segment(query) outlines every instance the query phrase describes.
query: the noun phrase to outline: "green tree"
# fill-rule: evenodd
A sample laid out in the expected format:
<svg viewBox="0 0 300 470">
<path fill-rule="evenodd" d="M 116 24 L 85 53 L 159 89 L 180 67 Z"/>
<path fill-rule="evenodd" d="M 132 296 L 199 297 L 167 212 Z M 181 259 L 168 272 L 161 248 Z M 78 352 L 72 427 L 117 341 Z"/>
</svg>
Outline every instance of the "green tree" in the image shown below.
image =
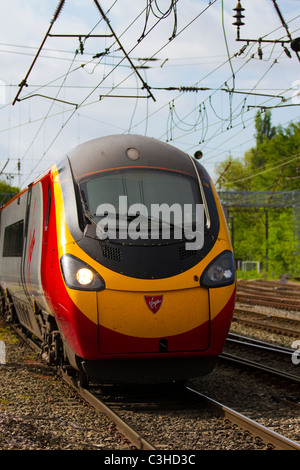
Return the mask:
<svg viewBox="0 0 300 470">
<path fill-rule="evenodd" d="M 270 216 L 268 245 L 269 271 L 279 274 L 285 274 L 292 273 L 296 270 L 294 250 L 293 227 L 292 208 L 288 208 L 283 211 L 274 211 Z"/>
<path fill-rule="evenodd" d="M 270 117 L 262 119 L 257 117 L 256 130 L 257 143 L 255 147 L 246 152 L 242 159 L 236 159 L 228 158 L 216 166 L 216 171 L 219 181 L 219 188 L 237 190 L 271 191 L 278 190 L 286 191 L 299 190 L 300 186 L 300 123 L 290 125 L 284 129 L 279 125 L 274 132 L 275 128 L 271 126 Z"/>
<path fill-rule="evenodd" d="M 246 191 L 268 191 L 272 194 L 277 191 L 300 191 L 300 123 L 294 123 L 284 128 L 280 125 L 276 128 L 272 126 L 270 112 L 257 114 L 255 123 L 256 133 L 256 146 L 247 151 L 242 159 L 232 160 L 228 166 L 229 160 L 227 159 L 215 168 L 220 182 L 218 189 L 222 189 Z M 286 207 L 281 210 L 268 208 L 254 210 L 252 207 L 245 209 L 230 209 L 230 217 L 234 217 L 234 247 L 236 257 L 245 260 L 262 261 L 266 267 L 266 260 L 268 263 L 269 273 L 274 273 L 278 275 L 297 271 L 294 248 L 295 244 L 293 226 L 295 221 L 292 209 Z M 266 209 L 268 213 L 268 223 L 266 227 Z M 268 229 L 268 237 L 266 237 L 266 228 Z"/>
<path fill-rule="evenodd" d="M 216 172 L 218 175 L 217 185 L 218 189 L 228 189 L 228 188 L 241 191 L 246 190 L 246 191 L 251 189 L 251 181 L 246 179 L 249 173 L 247 166 L 244 160 L 234 160 L 230 157 L 229 157 L 217 165 Z"/>
<path fill-rule="evenodd" d="M 255 120 L 255 124 L 256 134 L 255 134 L 257 145 L 258 145 L 269 139 L 273 138 L 276 132 L 276 128 L 272 126 L 271 121 L 271 112 L 267 110 L 263 114 L 259 111 L 257 112 Z"/>
<path fill-rule="evenodd" d="M 9 185 L 9 184 L 2 180 L 0 180 L 0 193 L 5 193 L 14 194 L 20 191 L 18 187 L 13 187 Z"/>
</svg>

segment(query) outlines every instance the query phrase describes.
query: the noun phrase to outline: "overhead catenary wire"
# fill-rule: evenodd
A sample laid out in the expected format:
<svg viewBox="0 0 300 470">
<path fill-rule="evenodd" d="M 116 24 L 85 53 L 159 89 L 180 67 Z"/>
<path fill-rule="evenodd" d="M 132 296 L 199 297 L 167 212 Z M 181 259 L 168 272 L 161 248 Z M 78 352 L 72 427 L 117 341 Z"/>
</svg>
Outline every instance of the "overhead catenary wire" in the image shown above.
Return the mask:
<svg viewBox="0 0 300 470">
<path fill-rule="evenodd" d="M 250 95 L 266 75 L 272 68 L 274 65 L 278 63 L 278 58 L 276 58 L 262 76 L 260 78 L 257 82 L 255 86 L 246 94 Z M 222 124 L 220 128 L 219 126 L 219 130 L 208 139 L 206 139 L 206 143 L 203 148 L 207 145 L 207 143 L 218 135 L 222 134 L 224 132 L 223 129 Z M 230 116 L 226 119 L 222 119 L 223 122 L 227 120 L 229 123 L 227 130 L 234 127 L 232 124 L 233 116 L 231 107 L 230 109 Z M 239 106 L 243 109 L 245 108 L 245 101 L 242 102 L 234 109 L 237 110 Z M 218 123 L 214 123 L 209 126 L 214 126 Z M 279 57 L 283 54 L 282 50 L 279 56 Z M 249 119 L 253 121 L 255 117 L 251 118 Z M 191 113 L 195 110 L 192 110 L 186 117 Z M 211 97 L 211 94 L 208 98 L 208 101 Z M 252 57 L 252 56 L 247 60 L 249 61 Z M 238 113 L 236 117 L 238 117 L 240 113 Z"/>
<path fill-rule="evenodd" d="M 57 133 L 48 146 L 43 155 L 38 161 L 33 170 L 35 170 L 44 158 L 47 153 L 52 146 L 55 141 L 69 121 L 71 120 L 76 111 L 75 109 L 69 117 L 61 127 Z M 183 32 L 191 24 L 206 11 L 212 5 L 218 1 L 216 0 L 212 0 L 209 5 L 203 8 L 203 10 L 184 26 L 177 34 L 177 36 Z M 83 106 L 88 99 L 101 84 L 102 84 L 103 80 L 101 80 L 96 86 L 78 105 L 78 109 Z M 146 61 L 150 60 L 154 57 L 169 44 L 169 41 L 157 50 L 149 59 L 148 57 Z M 137 47 L 137 43 L 128 53 L 129 55 Z M 162 19 L 158 19 L 157 23 L 150 29 L 152 30 Z M 118 86 L 124 82 L 128 77 L 127 77 L 119 83 Z M 28 176 L 23 183 L 24 185 L 29 178 Z M 148 30 L 143 39 L 149 34 Z M 120 62 L 115 66 L 117 67 Z M 130 77 L 133 72 L 129 75 Z"/>
<path fill-rule="evenodd" d="M 199 109 L 199 104 L 198 102 L 197 106 L 190 111 L 190 114 L 186 113 L 186 120 L 183 116 L 183 121 L 188 125 L 187 129 L 191 128 L 191 134 L 195 130 L 193 124 L 196 123 L 197 125 L 197 121 L 193 122 L 192 123 L 192 119 L 188 120 L 189 116 L 192 117 L 192 113 L 197 113 L 197 109 Z M 147 123 L 152 116 L 152 121 L 153 119 L 157 111 L 158 111 L 163 108 L 163 106 L 161 107 L 156 107 L 153 113 L 152 112 L 148 113 L 147 114 L 145 119 L 144 122 Z M 85 102 L 80 105 L 80 108 L 84 109 L 83 108 L 97 102 L 97 98 L 96 100 L 90 100 L 90 98 L 88 98 Z M 121 88 L 122 86 L 120 82 L 116 84 L 114 89 L 108 87 L 108 92 L 107 97 L 109 94 L 109 90 L 113 91 Z M 242 111 L 244 102 L 244 100 L 240 103 L 240 108 L 237 107 L 236 110 L 237 114 L 236 115 L 236 119 L 238 119 L 239 114 L 238 111 Z M 136 126 L 136 123 L 131 119 L 130 125 L 129 127 L 129 131 L 133 131 Z M 208 137 L 207 143 L 214 139 L 214 137 L 219 134 L 212 135 L 210 134 L 206 137 Z M 69 110 L 65 109 L 62 113 L 65 113 L 66 116 L 72 112 L 73 111 Z M 215 124 L 212 121 L 210 124 L 210 129 L 212 129 Z M 50 115 L 60 114 L 58 113 L 50 113 L 47 119 L 50 118 Z M 226 115 L 222 116 L 221 114 L 222 119 L 226 122 Z M 116 66 L 115 70 L 117 69 L 116 68 L 122 66 L 119 62 Z M 184 127 L 181 134 L 184 135 L 186 130 Z M 176 112 L 179 111 L 180 113 L 180 108 L 176 108 Z M 178 123 L 180 127 L 180 121 L 178 121 L 177 127 L 179 130 Z M 247 119 L 245 122 L 247 123 L 252 121 Z M 64 119 L 64 128 L 67 123 Z M 180 93 L 176 99 L 177 99 L 181 97 Z M 128 129 L 125 129 L 124 132 L 128 132 Z M 232 56 L 233 58 L 237 58 L 233 54 Z M 133 74 L 132 73 L 126 76 L 128 77 Z M 239 56 L 239 60 L 241 60 L 241 56 Z M 91 91 L 95 88 L 91 87 Z M 242 126 L 242 121 L 241 119 L 240 123 Z M 178 136 L 174 137 L 178 140 Z M 44 151 L 44 155 L 48 152 L 46 150 L 46 153 Z M 200 124 L 200 122 L 198 119 L 198 124 Z M 252 60 L 256 57 L 254 57 L 250 60 Z M 168 42 L 165 44 L 168 45 Z M 207 126 L 206 129 L 209 129 Z M 126 78 L 122 81 L 126 80 Z M 50 148 L 52 147 L 48 147 L 46 148 Z M 241 113 L 240 118 L 242 115 Z M 120 34 L 119 37 L 121 36 Z M 250 46 L 249 49 L 250 51 Z"/>
<path fill-rule="evenodd" d="M 51 143 L 46 150 L 43 155 L 39 160 L 35 167 L 36 169 L 38 165 L 38 164 L 42 161 L 45 155 L 51 147 L 54 142 L 65 126 L 73 116 L 74 115 L 74 111 L 71 115 L 63 125 L 54 138 Z M 88 96 L 81 102 L 79 106 L 82 106 L 83 104 L 93 92 L 99 85 L 99 83 L 97 86 L 93 88 L 92 92 L 88 94 Z M 33 143 L 35 139 L 33 139 L 30 145 L 25 153 L 22 158 L 23 159 L 31 146 Z M 38 131 L 38 132 L 36 135 L 38 134 L 45 121 L 46 120 L 44 120 Z M 68 73 L 64 75 L 64 79 L 67 77 Z M 94 0 L 97 5 L 99 3 Z M 39 49 L 40 52 L 41 48 L 41 46 Z M 69 67 L 69 71 L 70 73 L 70 69 Z M 48 113 L 49 115 L 49 111 L 50 111 L 49 109 Z M 29 74 L 28 72 L 27 77 Z M 111 6 L 110 10 L 112 8 Z M 121 59 L 124 60 L 124 59 L 125 58 Z M 115 1 L 114 4 L 116 3 Z M 77 105 L 76 108 L 77 110 Z M 28 178 L 25 180 L 26 181 Z"/>
<path fill-rule="evenodd" d="M 272 0 L 274 6 L 277 13 L 279 17 L 283 27 L 285 28 L 287 35 L 290 41 L 292 41 L 292 37 L 289 31 L 288 25 L 287 24 L 284 19 L 280 9 L 278 5 L 276 0 Z M 300 57 L 298 51 L 295 51 L 295 53 L 300 63 Z"/>
<path fill-rule="evenodd" d="M 50 25 L 42 42 L 34 59 L 25 77 L 22 81 L 18 92 L 12 104 L 14 105 L 18 99 L 19 96 L 23 88 L 27 84 L 27 80 L 37 60 L 39 55 L 54 24 L 58 17 L 65 2 L 65 0 L 60 0 L 60 1 L 54 14 L 53 18 L 50 23 Z"/>
<path fill-rule="evenodd" d="M 242 178 L 228 182 L 228 186 L 238 183 L 251 179 L 274 170 L 278 168 L 280 168 L 284 165 L 288 165 L 294 162 L 295 161 L 300 159 L 300 153 L 291 156 L 286 160 L 285 161 L 281 161 L 280 164 L 273 165 L 271 168 L 265 169 L 254 174 L 252 174 Z"/>
<path fill-rule="evenodd" d="M 155 87 L 155 89 L 160 89 L 157 87 Z M 75 70 L 77 70 L 76 68 Z M 116 2 L 115 1 L 115 3 L 116 3 Z M 299 14 L 299 16 L 300 16 L 300 15 Z M 235 54 L 235 56 L 236 56 L 236 55 Z M 149 60 L 149 59 L 148 58 L 148 60 Z M 45 84 L 45 86 L 46 86 L 46 85 Z"/>
<path fill-rule="evenodd" d="M 206 76 L 199 81 L 194 85 L 192 86 L 198 86 L 201 81 L 202 81 L 210 75 L 215 71 L 216 71 L 221 67 L 225 65 L 228 63 L 228 59 L 219 66 L 212 72 L 211 72 Z M 244 63 L 242 67 L 244 67 L 249 61 L 254 59 L 254 54 L 252 54 L 246 63 Z M 191 113 L 186 114 L 184 118 L 183 119 L 187 118 L 187 117 L 195 111 L 195 109 L 194 109 L 189 112 Z M 231 57 L 232 60 L 232 57 L 236 57 L 240 54 L 238 52 Z M 252 88 L 252 90 L 248 92 L 248 94 L 252 92 L 254 88 L 258 87 L 257 86 L 256 84 L 256 87 Z M 164 134 L 160 136 L 160 138 L 164 138 L 166 134 Z M 223 85 L 222 85 L 216 90 L 220 90 Z M 274 63 L 270 66 L 273 67 L 276 62 L 272 62 Z M 239 69 L 234 73 L 236 74 L 238 73 L 240 69 Z M 258 83 L 262 80 L 263 77 L 262 76 Z M 178 96 L 176 99 L 177 99 L 180 97 Z M 167 105 L 170 106 L 170 103 Z M 269 33 L 270 35 L 273 31 L 270 33 Z M 227 79 L 226 83 L 229 79 Z M 243 109 L 245 108 L 243 107 L 242 107 Z M 275 28 L 278 29 L 280 28 Z M 267 36 L 266 34 L 265 37 Z"/>
</svg>

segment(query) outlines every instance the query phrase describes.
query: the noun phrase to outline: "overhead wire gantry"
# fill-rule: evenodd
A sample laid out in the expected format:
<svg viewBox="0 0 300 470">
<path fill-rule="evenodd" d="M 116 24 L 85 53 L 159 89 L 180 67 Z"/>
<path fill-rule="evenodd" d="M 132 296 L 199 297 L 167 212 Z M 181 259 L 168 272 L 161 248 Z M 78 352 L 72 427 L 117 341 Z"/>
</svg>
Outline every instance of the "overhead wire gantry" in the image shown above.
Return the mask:
<svg viewBox="0 0 300 470">
<path fill-rule="evenodd" d="M 27 80 L 41 52 L 48 37 L 78 37 L 79 41 L 79 48 L 82 54 L 83 50 L 83 45 L 82 40 L 83 36 L 86 39 L 90 37 L 113 37 L 117 43 L 124 56 L 129 63 L 134 72 L 142 84 L 142 89 L 147 90 L 148 94 L 147 98 L 151 97 L 155 102 L 155 98 L 152 93 L 149 86 L 145 81 L 139 72 L 137 68 L 129 56 L 111 25 L 109 20 L 106 15 L 104 11 L 97 0 L 93 0 L 104 21 L 105 21 L 110 31 L 110 34 L 103 34 L 99 35 L 91 34 L 86 35 L 80 34 L 52 34 L 51 31 L 54 24 L 58 18 L 61 11 L 64 5 L 65 0 L 60 0 L 53 17 L 51 21 L 50 20 L 50 25 L 36 54 L 32 63 L 24 79 L 20 83 L 18 92 L 13 101 L 12 106 L 18 101 L 23 101 L 19 97 L 24 87 L 28 86 Z M 25 98 L 27 99 L 35 95 L 30 95 Z M 47 97 L 43 95 L 43 97 L 52 99 L 51 97 Z M 75 104 L 73 103 L 67 103 L 70 104 Z"/>
</svg>

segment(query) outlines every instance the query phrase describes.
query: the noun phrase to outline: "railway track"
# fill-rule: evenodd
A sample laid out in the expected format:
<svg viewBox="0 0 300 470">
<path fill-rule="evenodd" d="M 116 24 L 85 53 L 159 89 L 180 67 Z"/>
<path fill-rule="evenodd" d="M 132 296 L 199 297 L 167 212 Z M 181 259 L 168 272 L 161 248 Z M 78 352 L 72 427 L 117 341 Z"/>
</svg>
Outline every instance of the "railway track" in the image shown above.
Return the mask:
<svg viewBox="0 0 300 470">
<path fill-rule="evenodd" d="M 249 291 L 265 293 L 270 294 L 271 292 L 273 296 L 295 296 L 299 298 L 300 294 L 300 283 L 283 283 L 280 281 L 266 281 L 259 279 L 254 280 L 247 280 L 249 281 L 239 280 L 238 283 L 238 287 Z"/>
<path fill-rule="evenodd" d="M 272 448 L 280 450 L 300 450 L 300 443 L 293 441 L 262 425 L 242 414 L 207 396 L 188 386 L 183 386 L 181 392 L 186 392 L 186 399 L 193 403 L 201 404 L 210 409 L 224 420 L 229 420 L 232 425 L 236 425 L 257 438 L 261 439 L 264 443 Z M 98 410 L 105 413 L 109 418 L 113 420 L 119 430 L 126 438 L 130 440 L 135 447 L 140 450 L 152 450 L 156 451 L 162 449 L 162 444 L 156 445 L 143 436 L 141 432 L 135 429 L 110 406 L 95 394 L 79 385 L 79 384 L 66 375 L 62 378 L 73 387 L 81 397 Z M 141 408 L 141 403 L 137 404 L 130 402 L 131 413 L 135 413 L 135 408 Z M 124 406 L 124 403 L 114 402 L 113 406 L 119 408 Z M 152 402 L 150 406 L 156 406 Z M 169 408 L 170 404 L 169 402 L 166 407 Z M 161 406 L 158 401 L 157 407 Z M 146 402 L 145 407 L 150 405 Z M 153 439 L 155 442 L 155 435 Z"/>
<path fill-rule="evenodd" d="M 257 437 L 275 449 L 290 450 L 300 450 L 300 444 L 281 435 L 242 414 L 207 396 L 187 386 L 185 389 L 193 403 L 201 403 L 210 408 L 216 413 L 233 424 Z M 108 408 L 108 414 L 114 421 L 119 428 L 121 433 L 124 433 L 137 449 L 154 450 L 161 449 L 161 445 L 156 445 L 153 441 L 142 436 L 142 432 L 131 428 L 126 421 L 123 420 L 118 413 L 89 391 L 84 389 L 78 389 L 79 385 L 73 382 L 73 386 L 77 387 L 78 393 L 82 393 L 84 397 L 90 399 L 94 406 L 100 406 L 100 409 L 104 410 L 103 406 Z M 285 334 L 299 337 L 300 333 L 299 321 L 295 320 L 292 326 L 288 327 L 277 323 L 286 322 L 286 318 L 282 318 L 279 316 L 261 314 L 259 319 L 247 319 L 248 322 L 251 321 L 253 326 L 267 327 Z M 253 367 L 265 373 L 266 372 L 286 380 L 299 384 L 300 380 L 299 376 L 253 361 L 239 358 L 228 353 L 224 353 L 221 358 L 237 363 Z M 285 308 L 296 310 L 300 307 L 300 301 L 291 301 L 291 298 L 280 298 L 282 291 L 280 290 L 275 293 L 279 300 L 265 300 L 265 294 L 270 297 L 270 290 L 260 286 L 263 295 L 250 297 L 254 292 L 249 292 L 245 293 L 250 302 L 254 301 L 255 305 L 261 304 L 269 306 L 278 307 L 284 305 Z M 286 348 L 280 347 L 253 340 L 247 340 L 247 347 L 254 348 L 278 354 L 290 360 L 294 350 Z M 230 334 L 229 341 L 245 345 L 246 339 Z M 298 294 L 298 289 L 293 289 L 290 291 L 285 291 L 285 295 Z M 235 314 L 240 315 L 246 311 L 241 309 L 236 309 Z M 279 285 L 275 284 L 273 287 L 277 289 Z M 272 319 L 273 325 L 270 324 Z M 273 321 L 277 322 L 276 326 Z M 133 409 L 136 405 L 132 405 Z"/>
<path fill-rule="evenodd" d="M 238 281 L 236 300 L 239 302 L 250 305 L 258 305 L 277 308 L 283 308 L 287 310 L 291 310 L 300 311 L 300 285 L 289 283 L 283 284 L 276 282 L 257 280 L 251 281 Z"/>
<path fill-rule="evenodd" d="M 69 385 L 74 388 L 79 395 L 87 402 L 97 410 L 106 414 L 116 425 L 121 434 L 123 434 L 137 449 L 142 450 L 155 450 L 155 447 L 149 442 L 137 431 L 132 427 L 128 425 L 126 421 L 121 418 L 113 409 L 102 400 L 98 398 L 86 388 L 80 386 L 80 384 L 65 372 L 61 370 L 61 376 L 64 381 Z"/>
<path fill-rule="evenodd" d="M 285 437 L 279 434 L 249 418 L 242 414 L 237 412 L 210 398 L 188 387 L 187 388 L 192 394 L 196 394 L 201 399 L 214 408 L 218 412 L 223 414 L 223 416 L 239 426 L 257 437 L 261 438 L 265 442 L 272 445 L 275 449 L 282 450 L 300 450 L 300 444 Z"/>
<path fill-rule="evenodd" d="M 129 406 L 125 404 L 129 396 L 124 397 L 118 402 L 109 403 L 111 397 L 103 399 L 99 393 L 95 387 L 88 389 L 81 387 L 77 380 L 68 375 L 66 371 L 60 371 L 61 378 L 76 391 L 78 395 L 96 409 L 107 415 L 115 424 L 121 434 L 132 443 L 135 448 L 143 450 L 159 451 L 172 448 L 172 443 L 170 448 L 166 438 L 157 443 L 155 432 L 150 435 L 143 429 L 136 429 L 136 418 L 141 408 L 146 407 L 149 415 L 149 406 L 154 417 L 160 413 L 168 420 L 168 410 L 172 409 L 172 413 L 179 413 L 182 409 L 184 412 L 182 422 L 186 424 L 187 420 L 186 413 L 198 416 L 197 420 L 206 420 L 203 416 L 208 409 L 219 416 L 221 420 L 216 428 L 224 426 L 224 421 L 230 421 L 230 426 L 237 426 L 259 439 L 271 448 L 286 450 L 300 450 L 300 444 L 236 411 L 190 387 L 182 388 L 181 394 L 185 394 L 185 402 L 173 402 L 172 396 L 169 395 L 164 399 L 168 402 L 162 405 L 150 399 L 150 402 L 141 403 L 137 400 Z M 38 345 L 29 339 L 20 331 L 16 330 L 23 340 L 38 352 Z M 292 352 L 283 348 L 275 348 L 283 355 L 289 358 Z M 245 342 L 245 338 L 241 339 L 230 334 L 229 339 L 233 342 Z M 263 346 L 252 339 L 251 349 Z M 260 364 L 260 368 L 263 372 L 276 373 L 270 368 L 263 368 Z M 280 375 L 286 380 L 293 380 L 289 375 Z M 206 448 L 205 440 L 199 447 Z M 195 430 L 191 424 L 191 432 L 195 434 Z M 214 448 L 212 442 L 208 444 L 209 448 Z M 230 362 L 234 359 L 237 363 L 237 358 L 230 357 Z M 229 360 L 229 353 L 223 353 L 228 356 L 225 360 Z M 158 426 L 154 424 L 154 429 L 159 430 Z M 293 379 L 299 384 L 299 376 L 297 380 Z M 199 439 L 203 437 L 200 432 Z M 209 423 L 211 427 L 211 417 Z"/>
<path fill-rule="evenodd" d="M 278 299 L 269 298 L 264 295 L 259 295 L 254 293 L 244 292 L 240 290 L 237 294 L 236 297 L 237 302 L 239 302 L 251 305 L 260 305 L 270 307 L 279 308 L 283 308 L 287 310 L 300 310 L 300 301 L 293 300 L 289 298 L 284 298 L 282 297 Z"/>
<path fill-rule="evenodd" d="M 293 362 L 293 357 L 295 357 L 295 363 L 298 362 L 298 357 L 296 351 L 292 349 L 272 344 L 259 340 L 243 336 L 238 334 L 230 333 L 228 336 L 225 348 L 220 357 L 222 360 L 226 360 L 232 363 L 239 364 L 243 366 L 251 367 L 253 369 L 268 373 L 272 375 L 288 381 L 292 383 L 300 384 L 300 373 L 299 368 Z M 267 363 L 265 357 L 266 353 L 272 355 L 272 361 L 275 354 L 275 364 L 281 364 L 281 369 L 276 366 L 271 366 Z M 236 352 L 227 352 L 231 350 L 230 346 L 236 346 Z M 248 353 L 248 357 L 244 357 L 243 355 L 245 351 Z M 251 359 L 249 359 L 249 350 L 250 354 Z"/>
<path fill-rule="evenodd" d="M 289 291 L 296 294 L 300 295 L 300 284 L 295 282 L 291 282 L 284 280 L 284 279 L 280 281 L 274 280 L 275 281 L 260 279 L 256 279 L 252 280 L 239 280 L 238 283 L 241 286 L 254 286 L 259 289 L 267 291 L 273 290 L 274 291 L 285 291 L 285 292 Z"/>
<path fill-rule="evenodd" d="M 295 317 L 291 318 L 286 316 L 282 316 L 278 314 L 270 313 L 264 313 L 240 307 L 236 307 L 234 311 L 234 315 L 233 320 L 243 324 L 257 328 L 263 329 L 290 336 L 300 338 L 300 318 Z"/>
</svg>

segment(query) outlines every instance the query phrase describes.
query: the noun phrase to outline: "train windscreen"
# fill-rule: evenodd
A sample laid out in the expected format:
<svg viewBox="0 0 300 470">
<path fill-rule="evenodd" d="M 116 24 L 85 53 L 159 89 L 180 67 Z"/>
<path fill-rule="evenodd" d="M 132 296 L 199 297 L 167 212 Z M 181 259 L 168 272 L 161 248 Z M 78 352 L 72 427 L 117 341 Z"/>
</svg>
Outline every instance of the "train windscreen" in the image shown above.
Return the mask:
<svg viewBox="0 0 300 470">
<path fill-rule="evenodd" d="M 149 221 L 153 222 L 152 229 L 154 230 L 162 226 L 183 227 L 183 225 L 193 228 L 197 222 L 199 214 L 201 214 L 202 202 L 198 182 L 190 176 L 180 172 L 154 169 L 139 169 L 104 171 L 80 181 L 79 186 L 84 206 L 94 222 L 100 226 L 102 219 L 107 226 L 110 222 L 113 227 L 113 218 L 118 229 L 129 221 L 135 219 L 136 225 L 132 224 L 131 227 L 139 225 L 139 232 Z"/>
</svg>

